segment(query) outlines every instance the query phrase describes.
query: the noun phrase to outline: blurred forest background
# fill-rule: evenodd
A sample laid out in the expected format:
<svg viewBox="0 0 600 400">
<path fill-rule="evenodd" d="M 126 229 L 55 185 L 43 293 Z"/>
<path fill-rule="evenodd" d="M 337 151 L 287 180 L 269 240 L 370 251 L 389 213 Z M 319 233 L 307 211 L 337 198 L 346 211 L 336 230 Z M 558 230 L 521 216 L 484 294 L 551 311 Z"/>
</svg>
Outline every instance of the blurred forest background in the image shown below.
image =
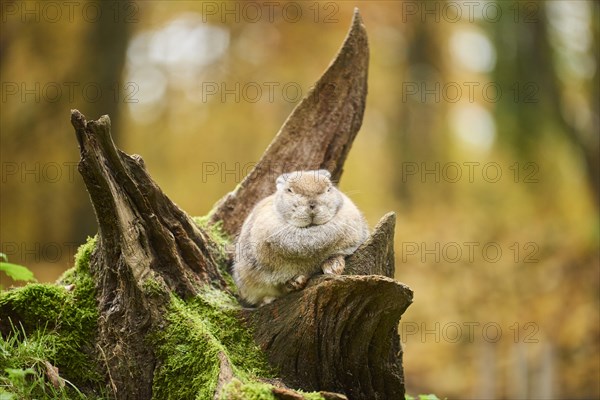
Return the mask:
<svg viewBox="0 0 600 400">
<path fill-rule="evenodd" d="M 219 198 L 234 188 L 255 163 L 295 105 L 327 67 L 345 37 L 355 5 L 360 8 L 370 39 L 371 55 L 368 98 L 364 122 L 347 162 L 341 186 L 362 209 L 372 227 L 386 211 L 397 211 L 396 245 L 397 279 L 413 288 L 416 298 L 399 327 L 404 345 L 408 393 L 434 392 L 441 398 L 596 398 L 600 397 L 599 246 L 599 3 L 594 1 L 499 1 L 240 2 L 162 1 L 140 2 L 2 2 L 0 49 L 1 98 L 1 185 L 0 246 L 11 262 L 27 265 L 41 282 L 53 281 L 70 266 L 76 247 L 97 231 L 93 210 L 75 164 L 80 156 L 68 112 L 75 107 L 91 119 L 110 114 L 115 142 L 123 151 L 142 155 L 152 176 L 167 194 L 191 215 L 205 215 Z M 1 276 L 5 288 L 13 283 Z"/>
</svg>

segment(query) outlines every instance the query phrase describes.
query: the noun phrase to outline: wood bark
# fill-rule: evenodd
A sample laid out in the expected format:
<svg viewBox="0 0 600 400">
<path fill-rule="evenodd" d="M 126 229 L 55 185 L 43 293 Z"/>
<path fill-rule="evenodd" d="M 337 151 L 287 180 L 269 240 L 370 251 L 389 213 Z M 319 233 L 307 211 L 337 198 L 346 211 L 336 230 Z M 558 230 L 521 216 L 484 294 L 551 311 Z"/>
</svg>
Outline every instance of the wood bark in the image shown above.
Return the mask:
<svg viewBox="0 0 600 400">
<path fill-rule="evenodd" d="M 193 297 L 204 284 L 224 290 L 228 289 L 216 262 L 218 249 L 209 236 L 166 196 L 151 178 L 139 156 L 130 156 L 117 149 L 111 137 L 109 117 L 104 116 L 95 121 L 87 121 L 79 111 L 73 109 L 71 117 L 81 152 L 79 168 L 93 204 L 99 227 L 98 242 L 89 266 L 96 283 L 100 316 L 97 347 L 107 367 L 107 382 L 111 383 L 114 396 L 119 399 L 151 399 L 154 368 L 160 362 L 145 339 L 148 333 L 164 328 L 164 312 L 169 302 L 169 292 L 184 298 Z M 311 280 L 307 288 L 258 309 L 241 311 L 240 321 L 254 328 L 256 341 L 266 352 L 271 362 L 279 368 L 284 383 L 295 388 L 343 393 L 353 399 L 404 398 L 404 384 L 401 349 L 397 329 L 399 319 L 412 300 L 412 290 L 392 279 L 394 270 L 393 237 L 395 216 L 387 214 L 366 243 L 347 259 L 347 276 L 320 276 Z M 296 169 L 328 168 L 336 179 L 341 176 L 344 161 L 361 123 L 366 99 L 368 49 L 365 30 L 357 11 L 348 35 L 338 55 L 311 92 L 293 111 L 257 166 L 234 192 L 224 197 L 212 214 L 212 222 L 222 221 L 226 231 L 235 234 L 254 203 L 271 192 L 276 174 Z M 150 278 L 161 285 L 164 295 L 145 294 L 144 283 Z M 218 385 L 222 387 L 233 375 L 228 362 L 222 362 Z M 276 398 L 294 398 L 294 392 L 285 388 L 272 389 Z M 326 398 L 344 398 L 341 394 L 322 392 Z"/>
<path fill-rule="evenodd" d="M 148 333 L 161 327 L 163 310 L 168 303 L 168 296 L 157 298 L 147 296 L 143 290 L 144 282 L 150 278 L 183 298 L 193 296 L 201 285 L 210 284 L 220 288 L 225 286 L 213 256 L 216 249 L 205 233 L 198 229 L 189 216 L 175 205 L 150 178 L 140 156 L 130 156 L 116 149 L 110 134 L 110 119 L 105 115 L 97 121 L 87 121 L 79 111 L 73 110 L 71 118 L 80 147 L 81 157 L 78 168 L 83 178 L 95 210 L 99 226 L 97 247 L 90 264 L 91 272 L 97 283 L 97 297 L 100 314 L 98 343 L 114 387 L 115 396 L 120 399 L 150 399 L 152 395 L 152 379 L 156 360 L 153 352 L 144 339 Z"/>
</svg>

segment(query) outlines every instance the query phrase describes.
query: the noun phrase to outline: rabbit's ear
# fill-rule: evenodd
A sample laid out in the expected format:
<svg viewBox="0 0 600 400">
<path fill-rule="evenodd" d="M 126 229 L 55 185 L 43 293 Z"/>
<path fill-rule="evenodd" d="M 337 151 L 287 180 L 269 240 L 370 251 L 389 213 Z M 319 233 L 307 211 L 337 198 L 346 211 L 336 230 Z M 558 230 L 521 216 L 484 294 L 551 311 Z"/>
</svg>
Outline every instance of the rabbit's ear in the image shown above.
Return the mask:
<svg viewBox="0 0 600 400">
<path fill-rule="evenodd" d="M 277 190 L 282 190 L 289 179 L 290 175 L 289 173 L 284 173 L 277 178 L 276 182 L 276 186 Z"/>
<path fill-rule="evenodd" d="M 331 174 L 328 170 L 322 169 L 321 169 L 317 171 L 318 176 L 319 175 L 322 175 L 329 179 L 331 178 Z"/>
<path fill-rule="evenodd" d="M 325 169 L 320 169 L 316 171 L 316 176 L 323 176 L 328 179 L 331 179 L 331 173 Z"/>
</svg>

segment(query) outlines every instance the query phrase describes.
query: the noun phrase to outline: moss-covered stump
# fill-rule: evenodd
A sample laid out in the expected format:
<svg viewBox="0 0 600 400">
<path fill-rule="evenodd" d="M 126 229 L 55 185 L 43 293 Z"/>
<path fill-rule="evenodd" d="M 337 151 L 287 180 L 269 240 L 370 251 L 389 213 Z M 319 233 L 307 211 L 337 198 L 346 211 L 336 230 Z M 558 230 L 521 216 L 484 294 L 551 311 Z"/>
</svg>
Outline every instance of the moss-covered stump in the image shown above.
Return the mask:
<svg viewBox="0 0 600 400">
<path fill-rule="evenodd" d="M 96 245 L 96 238 L 92 238 L 78 250 L 74 268 L 66 272 L 57 284 L 31 284 L 21 288 L 3 291 L 0 295 L 0 395 L 7 399 L 106 399 L 114 397 L 112 377 L 104 378 L 107 371 L 104 351 L 96 345 L 98 312 L 96 302 L 96 291 L 89 270 L 90 257 Z M 274 399 L 283 398 L 316 399 L 332 398 L 329 394 L 305 393 L 290 390 L 274 379 L 276 373 L 254 341 L 251 332 L 239 321 L 240 305 L 230 293 L 207 286 L 186 302 L 174 294 L 170 297 L 162 328 L 148 333 L 143 345 L 154 348 L 157 358 L 152 385 L 152 399 Z M 144 290 L 147 296 L 164 297 L 164 289 L 154 281 L 146 280 Z M 221 236 L 215 236 L 224 250 L 225 243 Z"/>
<path fill-rule="evenodd" d="M 236 298 L 236 288 L 229 274 L 232 240 L 253 205 L 274 190 L 274 174 L 325 167 L 339 180 L 345 160 L 361 124 L 367 94 L 368 50 L 366 31 L 357 11 L 349 32 L 337 56 L 304 100 L 296 107 L 259 162 L 237 189 L 223 198 L 206 218 L 192 218 L 172 202 L 151 178 L 141 157 L 121 152 L 113 143 L 109 116 L 89 121 L 75 109 L 70 116 L 80 148 L 80 170 L 98 221 L 98 234 L 79 251 L 75 267 L 56 285 L 32 285 L 0 294 L 1 367 L 4 398 L 107 398 L 140 400 L 157 399 L 344 399 L 400 399 L 404 397 L 403 359 L 396 325 L 413 298 L 409 288 L 393 280 L 394 262 L 393 244 L 394 214 L 386 214 L 366 243 L 347 259 L 347 276 L 315 277 L 304 291 L 293 293 L 256 310 L 242 309 Z"/>
</svg>

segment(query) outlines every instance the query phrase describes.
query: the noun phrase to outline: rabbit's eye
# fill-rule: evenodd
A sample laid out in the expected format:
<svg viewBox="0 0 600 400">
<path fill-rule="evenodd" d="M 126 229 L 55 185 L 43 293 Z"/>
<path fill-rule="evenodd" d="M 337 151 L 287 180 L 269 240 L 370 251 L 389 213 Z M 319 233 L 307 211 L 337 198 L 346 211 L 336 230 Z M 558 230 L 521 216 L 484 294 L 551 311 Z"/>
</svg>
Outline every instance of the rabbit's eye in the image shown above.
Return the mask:
<svg viewBox="0 0 600 400">
<path fill-rule="evenodd" d="M 292 193 L 293 193 L 293 191 L 290 187 L 289 189 L 288 187 L 287 192 Z"/>
</svg>

